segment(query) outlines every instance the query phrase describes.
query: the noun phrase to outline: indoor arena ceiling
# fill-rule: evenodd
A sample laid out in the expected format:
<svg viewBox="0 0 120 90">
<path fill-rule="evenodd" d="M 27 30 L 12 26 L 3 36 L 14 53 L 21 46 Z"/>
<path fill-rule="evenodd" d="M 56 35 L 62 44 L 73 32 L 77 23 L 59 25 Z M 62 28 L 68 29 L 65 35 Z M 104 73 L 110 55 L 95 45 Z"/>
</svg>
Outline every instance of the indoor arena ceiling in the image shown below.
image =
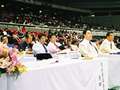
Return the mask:
<svg viewBox="0 0 120 90">
<path fill-rule="evenodd" d="M 60 5 L 60 7 L 62 6 L 74 8 L 78 9 L 82 9 L 80 10 L 84 12 L 88 12 L 90 11 L 86 11 L 84 10 L 89 10 L 95 13 L 99 13 L 97 14 L 104 13 L 102 14 L 108 13 L 106 14 L 111 13 L 116 14 L 120 14 L 120 0 L 0 0 L 0 1 L 7 2 L 13 1 L 20 2 L 29 3 L 29 2 L 33 4 L 36 4 L 33 2 L 37 2 L 37 5 L 39 1 L 39 4 L 44 3 L 45 5 L 49 4 L 47 5 Z"/>
<path fill-rule="evenodd" d="M 120 0 L 11 0 L 14 1 L 19 1 L 34 2 L 43 2 L 55 4 L 61 5 L 68 6 L 76 8 L 83 8 L 87 9 L 98 8 L 116 8 L 120 7 Z M 2 0 L 5 1 L 7 0 Z"/>
</svg>

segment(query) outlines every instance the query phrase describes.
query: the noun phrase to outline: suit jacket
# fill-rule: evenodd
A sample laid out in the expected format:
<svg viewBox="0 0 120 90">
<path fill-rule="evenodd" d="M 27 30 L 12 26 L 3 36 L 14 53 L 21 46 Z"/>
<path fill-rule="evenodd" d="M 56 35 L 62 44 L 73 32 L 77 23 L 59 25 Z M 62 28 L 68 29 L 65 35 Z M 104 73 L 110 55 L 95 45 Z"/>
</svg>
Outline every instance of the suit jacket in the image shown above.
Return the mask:
<svg viewBox="0 0 120 90">
<path fill-rule="evenodd" d="M 79 47 L 81 55 L 90 57 L 94 57 L 98 56 L 98 50 L 95 44 L 93 43 L 90 44 L 90 41 L 89 41 L 85 39 L 84 40 L 80 42 Z"/>
</svg>

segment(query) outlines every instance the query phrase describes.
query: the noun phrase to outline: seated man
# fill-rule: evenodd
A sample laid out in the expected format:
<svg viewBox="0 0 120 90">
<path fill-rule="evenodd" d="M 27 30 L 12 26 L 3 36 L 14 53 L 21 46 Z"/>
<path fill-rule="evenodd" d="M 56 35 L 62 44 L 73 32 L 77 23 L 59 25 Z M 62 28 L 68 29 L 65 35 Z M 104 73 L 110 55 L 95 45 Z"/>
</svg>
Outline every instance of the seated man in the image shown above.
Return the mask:
<svg viewBox="0 0 120 90">
<path fill-rule="evenodd" d="M 38 36 L 39 40 L 39 42 L 36 42 L 33 46 L 32 48 L 34 56 L 38 57 L 36 58 L 39 59 L 48 59 L 50 56 L 49 54 L 48 56 L 49 52 L 46 47 L 45 42 L 46 40 L 46 36 L 43 34 L 42 34 Z M 48 58 L 46 58 L 47 56 Z"/>
<path fill-rule="evenodd" d="M 98 52 L 99 54 L 97 47 L 95 46 L 96 45 L 91 42 L 92 38 L 92 34 L 90 30 L 86 30 L 84 31 L 83 32 L 83 40 L 80 42 L 79 46 L 81 55 L 84 57 L 94 57 L 98 56 Z"/>
<path fill-rule="evenodd" d="M 100 47 L 101 52 L 105 53 L 109 53 L 116 52 L 120 51 L 115 45 L 113 41 L 114 39 L 114 37 L 113 32 L 109 32 L 106 34 L 106 38 L 102 43 Z"/>
</svg>

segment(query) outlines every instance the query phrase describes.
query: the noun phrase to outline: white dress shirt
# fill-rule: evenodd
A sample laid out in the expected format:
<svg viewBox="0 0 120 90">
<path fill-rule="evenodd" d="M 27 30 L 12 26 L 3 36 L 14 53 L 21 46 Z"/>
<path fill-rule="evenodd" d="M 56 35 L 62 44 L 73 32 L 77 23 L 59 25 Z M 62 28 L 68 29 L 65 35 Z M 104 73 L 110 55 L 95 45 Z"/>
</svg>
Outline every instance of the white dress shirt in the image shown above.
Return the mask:
<svg viewBox="0 0 120 90">
<path fill-rule="evenodd" d="M 42 53 L 48 53 L 48 51 L 46 52 L 45 48 L 43 46 L 40 42 L 36 42 L 33 46 L 32 48 L 33 52 L 34 55 Z M 48 48 L 44 45 L 46 48 L 46 49 Z"/>
<path fill-rule="evenodd" d="M 50 41 L 47 47 L 48 51 L 53 54 L 54 53 L 58 52 L 59 51 L 61 50 L 58 48 L 61 44 L 56 42 L 55 44 L 51 42 Z"/>
<path fill-rule="evenodd" d="M 106 39 L 102 42 L 102 43 L 100 47 L 101 52 L 106 53 L 114 52 L 117 51 L 115 52 L 120 51 L 115 45 L 113 41 L 111 41 L 111 42 Z"/>
<path fill-rule="evenodd" d="M 86 57 L 94 57 L 98 56 L 98 50 L 94 43 L 91 43 L 90 45 L 90 41 L 89 41 L 85 39 L 79 44 L 79 47 L 81 55 L 85 56 Z"/>
</svg>

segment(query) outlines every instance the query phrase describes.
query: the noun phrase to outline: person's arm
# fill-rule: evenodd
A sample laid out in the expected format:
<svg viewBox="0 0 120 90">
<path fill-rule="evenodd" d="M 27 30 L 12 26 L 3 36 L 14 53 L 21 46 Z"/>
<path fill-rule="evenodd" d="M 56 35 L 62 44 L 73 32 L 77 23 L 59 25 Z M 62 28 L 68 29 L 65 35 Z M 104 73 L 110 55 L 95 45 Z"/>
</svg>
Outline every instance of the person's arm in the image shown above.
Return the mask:
<svg viewBox="0 0 120 90">
<path fill-rule="evenodd" d="M 59 48 L 57 48 L 53 45 L 52 44 L 48 44 L 47 48 L 50 53 L 57 53 L 59 50 L 60 52 Z"/>
<path fill-rule="evenodd" d="M 120 49 L 119 49 L 116 47 L 114 42 L 112 43 L 113 47 L 113 50 L 120 50 Z"/>
<path fill-rule="evenodd" d="M 82 56 L 86 57 L 90 56 L 87 49 L 84 45 L 80 44 L 79 47 L 81 55 Z"/>
<path fill-rule="evenodd" d="M 39 49 L 38 48 L 36 44 L 34 44 L 32 48 L 33 54 L 36 55 Z"/>
<path fill-rule="evenodd" d="M 103 42 L 100 46 L 100 51 L 103 53 L 110 53 L 111 51 L 110 47 L 108 43 L 103 41 Z"/>
</svg>

